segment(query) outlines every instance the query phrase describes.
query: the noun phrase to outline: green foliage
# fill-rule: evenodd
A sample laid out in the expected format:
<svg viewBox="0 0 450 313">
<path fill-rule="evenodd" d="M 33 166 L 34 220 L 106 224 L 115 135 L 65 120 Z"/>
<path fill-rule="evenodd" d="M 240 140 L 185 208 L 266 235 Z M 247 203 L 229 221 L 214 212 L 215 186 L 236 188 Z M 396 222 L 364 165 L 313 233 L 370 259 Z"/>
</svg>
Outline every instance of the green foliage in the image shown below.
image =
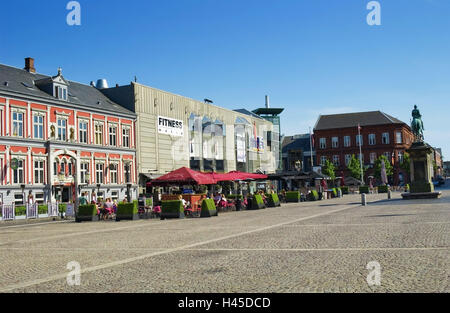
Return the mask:
<svg viewBox="0 0 450 313">
<path fill-rule="evenodd" d="M 65 212 L 66 212 L 67 208 L 67 204 L 60 203 L 58 206 L 58 208 L 60 213 Z"/>
<path fill-rule="evenodd" d="M 347 186 L 343 186 L 341 187 L 340 187 L 342 191 L 342 194 L 349 194 L 349 187 Z"/>
<path fill-rule="evenodd" d="M 360 192 L 360 194 L 366 193 L 364 194 L 369 194 L 369 186 L 360 186 L 359 190 Z"/>
<path fill-rule="evenodd" d="M 360 161 L 354 156 L 356 155 L 352 155 L 352 156 L 347 167 L 347 168 L 350 172 L 351 177 L 355 178 L 356 179 L 361 180 L 361 166 Z M 363 170 L 363 175 L 365 170 L 365 169 L 363 166 L 362 172 Z"/>
<path fill-rule="evenodd" d="M 38 205 L 38 214 L 48 214 L 48 205 Z"/>
<path fill-rule="evenodd" d="M 376 178 L 381 179 L 381 162 L 384 162 L 385 164 L 386 170 L 386 174 L 388 177 L 393 175 L 393 167 L 391 163 L 387 158 L 385 155 L 380 155 L 378 159 L 375 161 L 374 168 L 374 174 Z"/>
<path fill-rule="evenodd" d="M 389 187 L 385 185 L 381 185 L 383 186 L 378 186 L 377 189 L 378 193 L 387 193 L 389 189 Z"/>
<path fill-rule="evenodd" d="M 264 209 L 265 207 L 265 205 L 262 196 L 258 194 L 256 194 L 253 196 L 252 209 L 256 210 L 259 209 Z"/>
<path fill-rule="evenodd" d="M 404 153 L 403 161 L 400 163 L 400 167 L 402 170 L 404 172 L 408 174 L 409 177 L 410 173 L 410 155 L 408 153 Z"/>
<path fill-rule="evenodd" d="M 138 214 L 138 207 L 134 204 L 136 203 L 119 203 L 117 209 L 117 216 L 131 216 L 137 214 Z"/>
<path fill-rule="evenodd" d="M 77 212 L 77 216 L 94 216 L 98 214 L 96 205 L 92 204 L 87 204 L 89 205 L 80 205 Z"/>
<path fill-rule="evenodd" d="M 181 200 L 169 200 L 167 201 L 162 201 L 162 205 L 161 207 L 162 213 L 184 213 L 184 208 Z"/>
<path fill-rule="evenodd" d="M 308 200 L 311 201 L 318 201 L 319 199 L 319 195 L 317 191 L 318 190 L 313 189 L 315 190 L 311 190 L 311 193 L 308 194 Z"/>
<path fill-rule="evenodd" d="M 146 200 L 145 203 L 146 201 L 146 206 L 152 206 L 153 204 L 153 198 L 149 197 L 151 198 L 146 198 Z"/>
<path fill-rule="evenodd" d="M 273 193 L 274 194 L 266 194 L 267 200 L 269 206 L 272 207 L 280 206 L 280 202 L 279 198 L 277 194 Z"/>
<path fill-rule="evenodd" d="M 213 199 L 205 199 L 202 201 L 201 210 L 201 217 L 205 217 L 218 216 L 218 214 L 216 206 Z"/>
<path fill-rule="evenodd" d="M 26 206 L 15 206 L 15 215 L 18 216 L 22 216 L 26 215 Z"/>
<path fill-rule="evenodd" d="M 325 164 L 322 169 L 322 173 L 328 176 L 333 180 L 336 178 L 336 172 L 335 174 L 336 169 L 333 163 L 327 159 Z"/>
<path fill-rule="evenodd" d="M 298 191 L 288 191 L 290 192 L 286 192 L 286 202 L 299 202 L 300 200 L 300 192 Z"/>
<path fill-rule="evenodd" d="M 333 198 L 334 196 L 336 199 L 337 195 L 337 189 L 335 188 L 332 189 L 333 194 Z"/>
</svg>

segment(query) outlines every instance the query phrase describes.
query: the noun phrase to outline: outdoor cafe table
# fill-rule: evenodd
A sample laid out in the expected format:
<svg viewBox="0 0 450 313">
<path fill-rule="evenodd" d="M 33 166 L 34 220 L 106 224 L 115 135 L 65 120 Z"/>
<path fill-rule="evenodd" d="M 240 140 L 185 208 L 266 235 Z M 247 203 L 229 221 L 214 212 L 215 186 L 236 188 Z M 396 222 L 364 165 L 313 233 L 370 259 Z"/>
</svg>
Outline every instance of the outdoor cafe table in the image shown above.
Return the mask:
<svg viewBox="0 0 450 313">
<path fill-rule="evenodd" d="M 191 205 L 192 211 L 195 212 L 201 210 L 201 208 L 199 204 L 202 199 L 206 197 L 206 195 L 198 194 L 183 194 L 182 196 L 184 200 L 189 202 Z M 178 200 L 180 195 L 168 194 L 164 194 L 161 196 L 161 200 L 164 201 L 174 200 Z"/>
</svg>

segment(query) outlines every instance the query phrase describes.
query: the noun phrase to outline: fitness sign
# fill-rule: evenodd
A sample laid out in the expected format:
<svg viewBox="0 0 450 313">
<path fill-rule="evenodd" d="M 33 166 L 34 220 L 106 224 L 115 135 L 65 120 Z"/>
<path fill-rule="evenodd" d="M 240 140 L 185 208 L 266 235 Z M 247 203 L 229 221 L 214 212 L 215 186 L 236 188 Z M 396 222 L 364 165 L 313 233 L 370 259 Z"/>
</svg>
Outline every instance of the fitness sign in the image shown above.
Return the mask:
<svg viewBox="0 0 450 313">
<path fill-rule="evenodd" d="M 163 134 L 181 137 L 184 135 L 183 125 L 183 121 L 178 120 L 170 118 L 159 116 L 158 115 L 157 123 L 158 133 Z"/>
</svg>

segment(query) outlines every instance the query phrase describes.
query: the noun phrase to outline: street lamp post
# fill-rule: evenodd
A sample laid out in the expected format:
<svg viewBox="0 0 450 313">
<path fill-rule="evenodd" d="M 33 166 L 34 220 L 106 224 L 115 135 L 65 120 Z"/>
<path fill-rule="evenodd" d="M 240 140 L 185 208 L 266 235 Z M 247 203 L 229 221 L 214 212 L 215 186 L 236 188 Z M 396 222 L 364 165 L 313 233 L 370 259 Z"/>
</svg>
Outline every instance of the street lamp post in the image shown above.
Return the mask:
<svg viewBox="0 0 450 313">
<path fill-rule="evenodd" d="M 25 193 L 25 186 L 26 186 L 25 184 L 21 184 L 21 187 L 23 199 L 23 203 L 24 205 L 26 204 Z"/>
</svg>

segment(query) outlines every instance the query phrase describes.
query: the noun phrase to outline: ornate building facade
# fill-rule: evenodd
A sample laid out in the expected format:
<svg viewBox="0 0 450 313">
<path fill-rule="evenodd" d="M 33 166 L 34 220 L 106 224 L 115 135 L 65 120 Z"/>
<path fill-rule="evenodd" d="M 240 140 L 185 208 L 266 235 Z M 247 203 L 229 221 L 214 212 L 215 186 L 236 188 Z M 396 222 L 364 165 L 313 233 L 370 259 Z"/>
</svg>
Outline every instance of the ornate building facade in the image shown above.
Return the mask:
<svg viewBox="0 0 450 313">
<path fill-rule="evenodd" d="M 137 184 L 135 134 L 136 115 L 107 98 L 95 87 L 66 80 L 59 69 L 57 75 L 51 77 L 36 73 L 33 59 L 27 57 L 24 70 L 0 64 L 0 202 L 5 203 L 23 204 L 30 193 L 39 204 L 53 201 L 74 202 L 81 193 L 87 193 L 89 200 L 94 196 L 122 200 L 129 194 L 133 198 L 137 198 Z"/>
</svg>

